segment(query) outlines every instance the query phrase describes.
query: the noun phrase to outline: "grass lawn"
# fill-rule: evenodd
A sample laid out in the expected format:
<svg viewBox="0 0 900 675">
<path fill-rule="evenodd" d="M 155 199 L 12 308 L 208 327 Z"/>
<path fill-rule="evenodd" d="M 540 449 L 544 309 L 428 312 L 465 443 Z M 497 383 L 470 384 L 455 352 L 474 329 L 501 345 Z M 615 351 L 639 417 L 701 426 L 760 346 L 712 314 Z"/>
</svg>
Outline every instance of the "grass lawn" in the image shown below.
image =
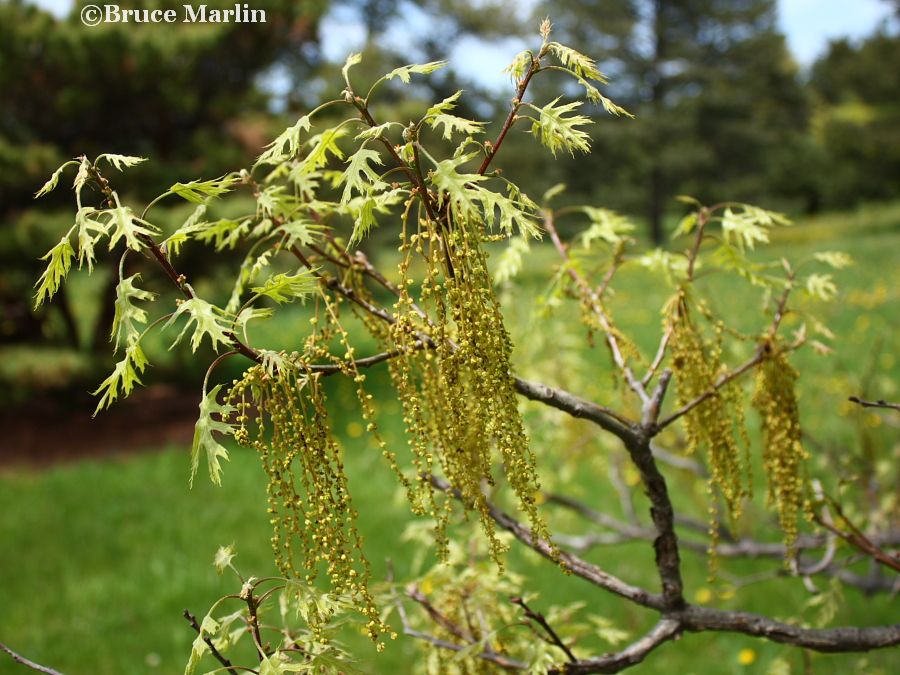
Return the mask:
<svg viewBox="0 0 900 675">
<path fill-rule="evenodd" d="M 246 574 L 265 575 L 273 572 L 265 510 L 265 478 L 253 454 L 237 447 L 225 469 L 223 487 L 214 489 L 202 474 L 189 492 L 187 448 L 167 447 L 156 452 L 56 466 L 45 470 L 9 469 L 0 472 L 0 640 L 25 655 L 72 675 L 179 673 L 183 668 L 194 635 L 180 615 L 184 607 L 201 616 L 217 597 L 236 590 L 231 578 L 217 576 L 210 562 L 218 545 L 236 543 L 236 564 Z M 897 428 L 891 418 L 847 405 L 846 396 L 857 393 L 896 399 L 900 376 L 900 211 L 887 207 L 858 218 L 830 216 L 780 233 L 774 251 L 795 260 L 820 249 L 850 252 L 858 265 L 833 273 L 842 293 L 823 313 L 835 336 L 836 353 L 827 358 L 804 352 L 795 359 L 802 373 L 801 407 L 814 447 L 813 471 L 823 468 L 819 456 L 862 445 L 871 448 L 872 462 L 896 466 Z M 704 634 L 665 645 L 633 672 L 666 673 L 891 672 L 897 651 L 845 656 L 811 654 L 737 636 Z M 390 470 L 365 438 L 353 407 L 352 391 L 337 381 L 329 384 L 335 430 L 345 448 L 351 485 L 375 578 L 384 578 L 386 557 L 391 557 L 400 577 L 416 552 L 398 538 L 409 518 L 407 507 L 396 500 Z M 581 339 L 549 330 L 550 342 L 525 340 L 535 330 L 531 301 L 507 304 L 521 372 L 607 401 L 609 360 L 602 348 L 585 349 Z M 550 416 L 530 403 L 527 408 L 538 459 L 549 454 L 542 444 L 568 432 L 582 454 L 545 467 L 548 485 L 564 482 L 598 509 L 618 510 L 618 498 L 593 458 L 615 450 L 586 423 Z M 688 599 L 726 608 L 741 608 L 812 622 L 821 608 L 804 606 L 812 598 L 796 580 L 777 579 L 732 590 L 721 578 L 709 583 L 703 556 L 684 553 Z M 512 553 L 511 568 L 528 573 L 537 608 L 583 600 L 588 604 L 585 614 L 597 614 L 636 636 L 656 619 L 653 613 L 632 608 L 527 555 Z M 660 329 L 657 307 L 666 294 L 643 273 L 624 267 L 612 309 L 621 327 L 649 346 Z M 656 586 L 650 545 L 639 543 L 591 551 L 585 556 L 632 582 Z M 884 595 L 866 598 L 849 586 L 829 625 L 886 623 L 900 621 L 895 601 Z M 412 673 L 419 652 L 403 638 L 379 656 L 359 639 L 363 669 L 375 673 Z M 757 292 L 730 280 L 716 289 L 717 310 L 756 316 Z M 540 289 L 553 252 L 540 248 L 526 262 L 523 283 L 530 294 Z M 401 444 L 396 403 L 386 402 L 381 409 L 387 441 Z M 750 574 L 778 563 L 749 561 L 727 565 L 728 574 Z M 302 316 L 268 330 L 272 338 L 302 330 Z M 583 525 L 546 508 L 561 531 L 573 532 Z M 0 674 L 28 672 L 0 655 Z M 697 510 L 697 495 L 677 493 L 679 504 Z M 766 520 L 744 525 L 757 533 L 767 531 Z M 589 646 L 598 653 L 615 649 L 599 640 Z M 830 487 L 848 476 L 825 476 Z M 639 495 L 636 506 L 643 517 L 647 504 Z M 372 371 L 377 389 L 384 374 Z M 678 476 L 670 476 L 674 490 L 682 484 Z M 565 310 L 552 321 L 569 321 Z M 785 662 L 791 670 L 772 670 Z"/>
</svg>

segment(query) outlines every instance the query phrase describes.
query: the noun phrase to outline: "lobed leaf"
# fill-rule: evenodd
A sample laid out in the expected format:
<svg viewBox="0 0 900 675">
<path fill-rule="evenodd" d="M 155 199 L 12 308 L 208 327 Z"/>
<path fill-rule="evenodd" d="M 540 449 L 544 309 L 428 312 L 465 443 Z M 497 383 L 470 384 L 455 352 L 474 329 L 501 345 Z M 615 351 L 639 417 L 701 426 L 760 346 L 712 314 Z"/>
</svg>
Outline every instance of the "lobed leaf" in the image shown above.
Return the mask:
<svg viewBox="0 0 900 675">
<path fill-rule="evenodd" d="M 398 67 L 384 76 L 387 81 L 397 77 L 405 84 L 410 83 L 410 74 L 429 74 L 438 70 L 444 67 L 449 63 L 445 60 L 440 61 L 436 61 L 423 64 L 414 64 Z"/>
<path fill-rule="evenodd" d="M 222 546 L 218 548 L 215 555 L 213 564 L 216 569 L 217 573 L 222 574 L 226 568 L 230 566 L 236 554 L 234 548 L 234 544 L 226 546 Z"/>
<path fill-rule="evenodd" d="M 73 164 L 77 164 L 78 162 L 71 160 L 64 163 L 54 171 L 50 178 L 46 182 L 34 195 L 35 200 L 47 194 L 56 188 L 61 175 L 67 167 Z"/>
<path fill-rule="evenodd" d="M 302 269 L 294 274 L 280 273 L 270 277 L 262 286 L 252 287 L 252 291 L 259 296 L 269 297 L 279 304 L 292 302 L 298 298 L 304 298 L 318 289 L 318 281 L 312 270 Z"/>
<path fill-rule="evenodd" d="M 359 53 L 350 53 L 347 58 L 341 70 L 343 78 L 345 81 L 348 87 L 350 87 L 349 76 L 349 71 L 352 66 L 359 64 L 362 60 L 362 55 Z"/>
<path fill-rule="evenodd" d="M 447 140 L 452 140 L 453 133 L 462 133 L 467 135 L 483 133 L 484 123 L 470 120 L 453 115 L 442 113 L 436 113 L 428 118 L 428 123 L 431 128 L 436 130 L 439 125 L 443 127 L 442 137 Z"/>
<path fill-rule="evenodd" d="M 301 145 L 300 137 L 302 132 L 310 130 L 311 122 L 308 115 L 304 115 L 293 125 L 287 128 L 274 140 L 266 146 L 266 150 L 259 156 L 254 164 L 253 168 L 263 164 L 277 164 L 293 158 L 299 152 Z"/>
<path fill-rule="evenodd" d="M 137 327 L 138 324 L 145 324 L 147 320 L 147 314 L 145 310 L 135 305 L 136 301 L 154 300 L 155 294 L 136 287 L 135 283 L 141 276 L 137 273 L 129 277 L 121 279 L 116 287 L 116 296 L 111 338 L 115 340 L 114 347 L 114 353 L 123 344 L 127 347 L 137 343 L 140 338 L 140 332 Z"/>
<path fill-rule="evenodd" d="M 378 152 L 370 150 L 363 146 L 351 157 L 348 166 L 341 176 L 340 183 L 345 186 L 341 198 L 341 205 L 347 204 L 353 195 L 354 190 L 364 195 L 374 190 L 384 190 L 388 185 L 380 180 L 379 174 L 370 166 L 370 162 L 380 166 L 383 162 Z"/>
<path fill-rule="evenodd" d="M 200 413 L 196 425 L 191 450 L 191 473 L 189 483 L 191 487 L 199 466 L 201 452 L 205 453 L 211 482 L 217 486 L 221 485 L 221 469 L 220 459 L 228 460 L 228 450 L 218 442 L 213 434 L 217 433 L 231 435 L 233 431 L 232 426 L 223 420 L 237 409 L 230 403 L 221 404 L 217 403 L 217 396 L 223 385 L 219 384 L 204 395 L 199 405 Z M 221 416 L 219 420 L 212 418 L 213 414 Z"/>
<path fill-rule="evenodd" d="M 230 326 L 221 309 L 199 298 L 195 297 L 182 302 L 162 328 L 168 328 L 181 316 L 186 314 L 188 319 L 183 328 L 170 347 L 170 349 L 179 343 L 192 324 L 194 324 L 191 340 L 192 352 L 196 352 L 204 336 L 209 336 L 213 349 L 217 350 L 219 343 L 230 343 Z"/>
<path fill-rule="evenodd" d="M 92 394 L 96 396 L 102 392 L 102 395 L 94 412 L 94 417 L 103 409 L 110 407 L 119 397 L 120 393 L 125 397 L 129 396 L 135 385 L 141 384 L 139 376 L 145 369 L 148 362 L 138 342 L 134 342 L 126 347 L 124 358 L 116 364 L 113 371 Z"/>
<path fill-rule="evenodd" d="M 66 235 L 46 254 L 40 260 L 48 260 L 47 266 L 36 284 L 37 288 L 34 305 L 35 309 L 42 304 L 45 298 L 49 300 L 55 295 L 71 268 L 72 261 L 75 256 L 75 252 L 69 240 L 70 236 Z"/>
<path fill-rule="evenodd" d="M 129 207 L 121 205 L 117 194 L 113 192 L 115 206 L 102 212 L 109 217 L 109 225 L 114 227 L 108 244 L 109 250 L 113 249 L 120 238 L 124 238 L 127 247 L 133 250 L 141 250 L 143 246 L 139 237 L 144 236 L 150 237 L 159 232 L 156 227 L 136 216 Z"/>
<path fill-rule="evenodd" d="M 814 259 L 824 263 L 836 269 L 842 269 L 854 264 L 852 257 L 845 253 L 833 251 L 823 251 L 814 254 Z"/>
<path fill-rule="evenodd" d="M 530 106 L 540 113 L 540 119 L 533 120 L 532 133 L 540 138 L 543 145 L 548 148 L 555 157 L 559 149 L 566 149 L 573 157 L 576 150 L 586 153 L 590 151 L 590 138 L 588 134 L 578 127 L 590 124 L 590 119 L 582 115 L 564 116 L 583 105 L 580 101 L 558 105 L 561 97 L 557 98 L 541 108 Z"/>
<path fill-rule="evenodd" d="M 103 160 L 115 167 L 117 170 L 122 171 L 126 168 L 132 167 L 144 162 L 147 161 L 147 158 L 136 156 L 130 156 L 117 154 L 105 153 L 98 156 L 94 163 L 95 165 Z"/>
<path fill-rule="evenodd" d="M 608 80 L 598 69 L 595 61 L 589 57 L 571 48 L 556 42 L 550 42 L 547 46 L 551 54 L 555 56 L 564 67 L 572 71 L 578 78 L 593 80 L 606 84 Z"/>
<path fill-rule="evenodd" d="M 487 180 L 485 176 L 478 174 L 458 173 L 456 169 L 476 156 L 473 152 L 456 158 L 439 161 L 431 176 L 432 183 L 442 192 L 447 194 L 451 202 L 463 215 L 471 215 L 477 207 L 476 202 L 479 198 L 478 191 L 472 187 L 477 183 Z"/>
<path fill-rule="evenodd" d="M 77 210 L 75 222 L 77 230 L 79 270 L 86 261 L 90 272 L 92 272 L 95 259 L 94 249 L 96 245 L 104 235 L 108 234 L 110 224 L 102 222 L 90 216 L 101 212 L 89 207 L 82 207 Z"/>
<path fill-rule="evenodd" d="M 224 176 L 217 179 L 213 179 L 205 181 L 191 181 L 187 183 L 176 183 L 168 191 L 179 196 L 190 202 L 197 204 L 204 204 L 213 199 L 229 192 L 238 181 L 237 177 L 231 176 Z"/>
</svg>

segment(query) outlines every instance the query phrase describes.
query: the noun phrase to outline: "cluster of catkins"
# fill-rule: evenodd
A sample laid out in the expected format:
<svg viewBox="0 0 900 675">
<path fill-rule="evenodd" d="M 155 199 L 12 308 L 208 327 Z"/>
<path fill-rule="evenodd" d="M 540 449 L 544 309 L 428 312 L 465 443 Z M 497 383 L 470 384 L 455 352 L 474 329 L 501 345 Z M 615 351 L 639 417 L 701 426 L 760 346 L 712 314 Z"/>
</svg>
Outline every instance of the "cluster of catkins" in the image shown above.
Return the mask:
<svg viewBox="0 0 900 675">
<path fill-rule="evenodd" d="M 786 544 L 790 550 L 797 535 L 798 512 L 802 506 L 805 482 L 802 465 L 806 456 L 801 444 L 799 418 L 795 387 L 797 374 L 780 345 L 768 340 L 761 347 L 763 359 L 756 372 L 756 386 L 751 403 L 760 415 L 763 433 L 763 465 L 768 483 L 768 503 L 776 505 Z M 715 489 L 721 494 L 732 522 L 740 517 L 744 500 L 751 496 L 752 488 L 749 443 L 744 416 L 743 391 L 738 378 L 733 379 L 688 412 L 683 418 L 689 453 L 703 447 L 707 452 L 710 475 L 711 553 L 715 550 L 719 529 Z M 686 296 L 682 294 L 666 321 L 670 336 L 669 346 L 677 387 L 678 405 L 683 406 L 707 393 L 725 373 L 721 358 L 723 333 L 727 330 L 721 322 L 700 311 L 712 324 L 713 339 L 706 339 L 702 331 L 692 320 Z"/>
<path fill-rule="evenodd" d="M 284 577 L 301 579 L 311 585 L 324 568 L 334 594 L 348 596 L 368 620 L 365 631 L 375 640 L 385 629 L 368 588 L 370 574 L 368 560 L 363 556 L 361 537 L 355 525 L 357 514 L 353 507 L 340 450 L 330 431 L 324 395 L 318 376 L 293 363 L 285 363 L 271 370 L 258 365 L 250 369 L 231 388 L 229 398 L 239 411 L 236 439 L 256 449 L 268 478 L 268 512 L 273 529 L 272 544 L 277 565 Z M 320 615 L 320 608 L 311 601 L 307 610 L 312 636 L 323 638 L 319 633 L 332 617 Z"/>
<path fill-rule="evenodd" d="M 408 443 L 418 475 L 412 500 L 415 509 L 436 519 L 436 539 L 441 557 L 446 553 L 449 506 L 445 496 L 436 495 L 429 478 L 435 467 L 441 469 L 467 510 L 478 512 L 494 558 L 499 565 L 504 547 L 497 537 L 484 492 L 496 484 L 492 471 L 494 451 L 502 462 L 504 474 L 537 535 L 549 539 L 547 528 L 538 514 L 535 498 L 539 489 L 534 456 L 529 448 L 518 407 L 510 361 L 512 344 L 504 324 L 480 239 L 480 225 L 460 219 L 451 229 L 423 219 L 418 232 L 402 238 L 400 272 L 404 281 L 395 309 L 397 320 L 380 334 L 386 349 L 398 350 L 401 355 L 391 361 L 390 372 L 403 409 Z M 408 268 L 423 261 L 426 269 L 418 299 L 414 299 Z"/>
<path fill-rule="evenodd" d="M 364 388 L 365 377 L 354 366 L 355 352 L 340 319 L 341 298 L 322 292 L 317 299 L 318 310 L 302 353 L 279 359 L 277 367 L 253 366 L 232 387 L 228 399 L 239 410 L 237 439 L 257 450 L 268 478 L 268 500 L 276 562 L 284 575 L 312 583 L 324 568 L 334 592 L 349 596 L 368 619 L 367 630 L 374 639 L 385 630 L 368 589 L 369 566 L 364 556 L 340 451 L 329 429 L 324 391 L 312 364 L 326 362 L 354 380 L 369 435 L 375 440 L 405 487 L 414 513 L 435 518 L 438 556 L 447 556 L 451 506 L 458 498 L 467 512 L 477 512 L 495 561 L 499 564 L 505 547 L 497 536 L 485 494 L 497 482 L 492 470 L 495 455 L 502 462 L 505 477 L 538 536 L 549 539 L 549 533 L 537 510 L 538 477 L 519 411 L 510 363 L 511 345 L 489 275 L 477 225 L 461 222 L 450 230 L 438 230 L 432 221 L 424 221 L 419 233 L 402 236 L 401 288 L 389 323 L 364 311 L 358 313 L 370 332 L 395 356 L 387 364 L 401 404 L 414 475 L 410 477 L 378 431 L 372 397 Z M 372 298 L 352 268 L 343 280 L 364 303 Z M 410 266 L 415 260 L 426 269 L 418 299 L 414 300 Z M 454 488 L 454 495 L 443 494 L 430 479 L 439 470 Z M 310 608 L 311 626 L 324 625 L 329 617 L 317 617 L 315 606 Z M 335 343 L 343 345 L 343 357 L 332 352 Z"/>
<path fill-rule="evenodd" d="M 765 344 L 767 358 L 757 371 L 755 391 L 752 400 L 753 407 L 760 413 L 764 437 L 763 461 L 769 484 L 768 503 L 776 506 L 787 547 L 791 549 L 797 537 L 798 514 L 804 502 L 806 479 L 804 468 L 808 455 L 802 446 L 798 406 L 795 387 L 798 373 L 788 360 L 782 345 L 775 341 Z"/>
</svg>

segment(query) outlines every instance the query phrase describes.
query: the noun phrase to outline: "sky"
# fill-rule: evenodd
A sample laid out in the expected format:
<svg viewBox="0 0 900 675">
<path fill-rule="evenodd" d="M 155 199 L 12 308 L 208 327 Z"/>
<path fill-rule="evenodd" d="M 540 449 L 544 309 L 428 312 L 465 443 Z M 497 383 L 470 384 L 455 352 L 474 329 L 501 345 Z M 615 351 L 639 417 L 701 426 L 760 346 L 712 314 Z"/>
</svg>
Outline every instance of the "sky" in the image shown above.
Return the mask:
<svg viewBox="0 0 900 675">
<path fill-rule="evenodd" d="M 780 26 L 797 61 L 803 66 L 809 66 L 826 48 L 829 40 L 841 37 L 860 38 L 870 33 L 892 13 L 890 4 L 881 0 L 777 0 Z M 494 41 L 489 44 L 472 42 L 456 45 L 449 56 L 451 63 L 464 76 L 468 76 L 487 87 L 507 82 L 507 77 L 500 72 L 521 47 L 517 41 Z M 351 17 L 332 12 L 322 23 L 323 44 L 327 57 L 340 61 L 349 52 L 359 49 L 364 33 L 362 26 L 354 23 Z M 66 15 L 73 4 L 72 0 L 29 0 L 34 4 L 44 7 L 58 16 Z M 252 7 L 252 0 L 247 0 Z"/>
</svg>

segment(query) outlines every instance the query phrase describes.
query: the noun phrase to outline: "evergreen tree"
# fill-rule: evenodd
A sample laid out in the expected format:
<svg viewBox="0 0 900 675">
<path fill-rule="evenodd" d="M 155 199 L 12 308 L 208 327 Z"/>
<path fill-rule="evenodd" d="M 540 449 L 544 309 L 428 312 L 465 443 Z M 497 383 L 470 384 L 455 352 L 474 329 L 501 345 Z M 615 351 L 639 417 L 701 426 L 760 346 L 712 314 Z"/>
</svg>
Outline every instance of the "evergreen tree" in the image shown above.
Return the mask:
<svg viewBox="0 0 900 675">
<path fill-rule="evenodd" d="M 846 207 L 864 200 L 896 198 L 900 192 L 900 110 L 897 104 L 897 93 L 900 89 L 900 75 L 896 66 L 900 61 L 900 34 L 890 32 L 886 25 L 857 46 L 845 39 L 832 42 L 826 54 L 817 61 L 812 70 L 811 84 L 819 99 L 816 112 L 815 137 L 822 155 L 822 187 L 825 206 Z"/>
<path fill-rule="evenodd" d="M 613 76 L 613 97 L 636 115 L 635 121 L 625 126 L 600 116 L 594 139 L 598 151 L 589 159 L 570 162 L 569 184 L 620 208 L 645 212 L 654 242 L 663 240 L 663 218 L 675 195 L 688 191 L 701 198 L 725 192 L 746 199 L 768 199 L 783 192 L 798 160 L 804 156 L 803 135 L 807 126 L 808 106 L 795 65 L 778 30 L 773 0 L 611 0 L 604 2 L 565 0 L 562 12 L 557 1 L 540 9 L 565 18 L 556 27 L 570 42 L 592 53 L 601 53 L 601 69 Z M 639 193 L 624 186 L 642 185 Z"/>
</svg>

